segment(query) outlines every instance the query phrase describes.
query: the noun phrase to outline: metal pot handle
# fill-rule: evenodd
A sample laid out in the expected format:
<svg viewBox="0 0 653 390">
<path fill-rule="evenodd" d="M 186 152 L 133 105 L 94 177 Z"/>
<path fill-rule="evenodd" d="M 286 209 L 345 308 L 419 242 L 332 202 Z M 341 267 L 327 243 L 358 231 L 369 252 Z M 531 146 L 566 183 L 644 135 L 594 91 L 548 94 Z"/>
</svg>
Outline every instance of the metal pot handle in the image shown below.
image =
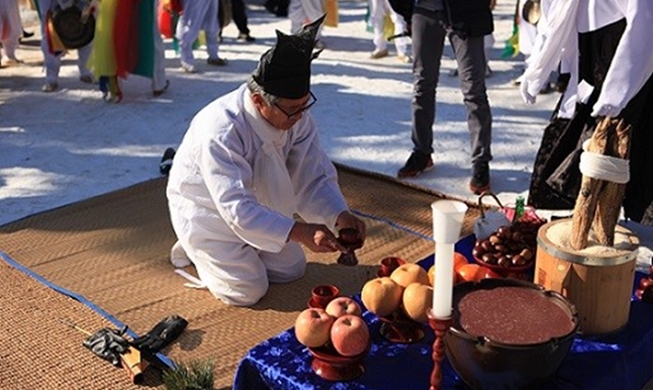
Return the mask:
<svg viewBox="0 0 653 390">
<path fill-rule="evenodd" d="M 489 191 L 486 191 L 482 192 L 478 199 L 478 202 L 479 208 L 481 215 L 481 219 L 485 219 L 484 204 L 482 203 L 482 199 L 486 196 L 491 196 L 496 202 L 501 210 L 504 207 L 501 202 L 498 198 L 493 192 Z"/>
</svg>

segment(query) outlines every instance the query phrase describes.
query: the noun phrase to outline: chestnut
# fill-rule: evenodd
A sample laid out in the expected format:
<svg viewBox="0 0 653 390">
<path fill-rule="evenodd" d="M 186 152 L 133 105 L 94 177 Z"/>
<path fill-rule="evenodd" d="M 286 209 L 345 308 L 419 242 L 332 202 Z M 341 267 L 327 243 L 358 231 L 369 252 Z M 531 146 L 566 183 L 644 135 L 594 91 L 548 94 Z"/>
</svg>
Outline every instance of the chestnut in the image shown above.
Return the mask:
<svg viewBox="0 0 653 390">
<path fill-rule="evenodd" d="M 497 265 L 501 266 L 502 267 L 510 267 L 511 265 L 511 260 L 506 256 L 502 256 L 504 257 L 500 257 L 497 261 Z"/>
<path fill-rule="evenodd" d="M 525 258 L 523 256 L 519 255 L 515 255 L 511 260 L 512 265 L 517 266 L 524 266 L 527 262 Z"/>
<path fill-rule="evenodd" d="M 495 264 L 497 263 L 497 259 L 494 254 L 490 253 L 487 253 L 482 256 L 481 260 L 486 263 L 491 264 Z"/>
<path fill-rule="evenodd" d="M 505 253 L 506 251 L 506 246 L 502 244 L 495 244 L 494 247 L 495 252 L 501 253 Z"/>
<path fill-rule="evenodd" d="M 512 234 L 511 229 L 510 227 L 506 226 L 502 226 L 497 229 L 497 234 L 500 238 L 507 239 L 511 239 Z"/>
<path fill-rule="evenodd" d="M 533 255 L 531 250 L 527 248 L 525 248 L 520 252 L 520 256 L 521 256 L 527 260 L 529 260 L 531 259 Z"/>
</svg>

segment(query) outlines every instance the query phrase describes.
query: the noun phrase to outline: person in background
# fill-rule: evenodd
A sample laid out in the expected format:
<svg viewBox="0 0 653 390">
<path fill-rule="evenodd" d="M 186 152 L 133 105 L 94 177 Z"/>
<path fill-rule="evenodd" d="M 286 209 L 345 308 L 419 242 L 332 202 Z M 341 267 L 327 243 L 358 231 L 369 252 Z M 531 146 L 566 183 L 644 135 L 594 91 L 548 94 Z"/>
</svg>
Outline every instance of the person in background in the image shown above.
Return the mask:
<svg viewBox="0 0 653 390">
<path fill-rule="evenodd" d="M 394 11 L 387 0 L 369 0 L 370 22 L 374 36 L 373 41 L 375 48 L 370 57 L 374 60 L 388 56 L 388 41 L 385 32 L 386 16 L 389 15 L 391 21 L 394 25 L 394 35 L 393 39 L 397 53 L 397 57 L 400 62 L 407 63 L 413 62 L 409 52 L 409 36 L 407 36 L 407 27 L 405 22 L 401 16 Z"/>
<path fill-rule="evenodd" d="M 20 62 L 16 57 L 15 52 L 20 40 L 22 33 L 22 26 L 20 18 L 20 13 L 17 0 L 2 0 L 0 3 L 0 42 L 1 46 L 0 51 L 0 67 L 2 60 L 2 49 L 10 64 L 16 64 Z"/>
<path fill-rule="evenodd" d="M 319 142 L 318 129 L 308 109 L 317 101 L 310 87 L 310 64 L 319 52 L 314 52 L 316 35 L 324 17 L 301 29 L 297 34 L 287 35 L 277 30 L 277 44 L 262 55 L 257 67 L 245 84 L 210 103 L 194 117 L 175 155 L 168 179 L 167 196 L 172 225 L 178 239 L 171 251 L 171 260 L 175 266 L 194 265 L 201 282 L 215 297 L 230 305 L 249 306 L 259 301 L 267 292 L 269 283 L 286 283 L 302 277 L 306 266 L 306 258 L 301 245 L 315 252 L 346 252 L 333 232 L 346 228 L 356 229 L 363 241 L 366 233 L 365 224 L 350 212 L 338 184 L 336 170 Z"/>
<path fill-rule="evenodd" d="M 581 157 L 583 142 L 590 138 L 600 122 L 607 117 L 624 121 L 631 129 L 628 178 L 623 203 L 625 218 L 640 221 L 653 200 L 653 183 L 650 179 L 650 168 L 653 164 L 653 83 L 653 57 L 650 50 L 650 31 L 653 21 L 653 2 L 646 0 L 591 0 L 570 2 L 554 0 L 551 6 L 548 37 L 535 57 L 530 60 L 521 85 L 522 96 L 527 103 L 533 104 L 542 85 L 548 81 L 548 75 L 561 61 L 573 64 L 576 60 L 578 65 L 572 67 L 572 73 L 566 94 L 574 94 L 576 102 L 572 117 L 556 137 L 544 137 L 539 153 L 545 154 L 533 171 L 532 183 L 539 183 L 538 194 L 529 194 L 529 200 L 539 208 L 556 209 L 573 209 L 579 192 L 582 175 Z"/>
<path fill-rule="evenodd" d="M 493 19 L 488 0 L 417 0 L 412 15 L 412 35 L 414 88 L 412 103 L 413 122 L 411 139 L 414 145 L 412 153 L 405 164 L 397 173 L 398 178 L 415 177 L 434 166 L 431 155 L 433 151 L 433 126 L 435 115 L 436 93 L 445 38 L 448 37 L 456 58 L 463 99 L 468 114 L 467 119 L 471 141 L 472 176 L 468 186 L 474 194 L 479 194 L 490 188 L 490 178 L 489 163 L 492 158 L 490 146 L 492 126 L 492 117 L 486 91 L 485 78 L 486 62 L 483 37 L 493 32 Z"/>
<path fill-rule="evenodd" d="M 66 55 L 67 50 L 62 50 L 55 48 L 51 39 L 49 39 L 51 32 L 48 28 L 48 23 L 52 17 L 52 13 L 59 4 L 57 0 L 38 0 L 39 13 L 41 20 L 41 47 L 44 57 L 44 63 L 46 74 L 46 79 L 41 91 L 48 93 L 53 92 L 57 90 L 59 85 L 58 82 L 62 56 Z M 78 55 L 77 64 L 79 71 L 79 79 L 82 83 L 91 84 L 95 81 L 91 71 L 87 66 L 92 47 L 91 43 L 76 50 Z"/>
<path fill-rule="evenodd" d="M 290 32 L 293 33 L 299 31 L 302 27 L 302 26 L 311 21 L 316 20 L 325 14 L 324 0 L 290 0 L 288 8 L 288 16 L 291 22 Z M 317 47 L 320 48 L 324 48 L 324 44 L 320 41 L 322 26 L 319 27 L 316 38 L 318 40 Z"/>
<path fill-rule="evenodd" d="M 161 95 L 167 90 L 169 83 L 166 79 L 164 49 L 162 40 L 156 17 L 159 6 L 157 0 L 140 0 L 136 2 L 119 2 L 106 0 L 99 3 L 99 9 L 92 51 L 89 65 L 93 71 L 106 100 L 116 103 L 121 101 L 123 96 L 121 87 L 122 79 L 127 79 L 129 75 L 137 75 L 152 79 L 152 94 L 156 97 Z"/>
<path fill-rule="evenodd" d="M 278 17 L 288 17 L 288 9 L 290 0 L 267 0 L 264 4 L 264 6 L 268 12 L 272 13 Z"/>
<path fill-rule="evenodd" d="M 232 14 L 232 18 L 239 32 L 237 40 L 243 40 L 247 42 L 254 42 L 256 39 L 250 35 L 250 30 L 248 27 L 248 20 L 246 10 L 246 6 L 243 0 L 231 0 Z"/>
<path fill-rule="evenodd" d="M 218 44 L 219 26 L 218 16 L 219 6 L 219 0 L 181 0 L 181 4 L 183 11 L 177 24 L 176 36 L 179 41 L 181 62 L 181 67 L 187 73 L 193 73 L 197 72 L 195 61 L 193 54 L 193 45 L 199 35 L 200 30 L 204 30 L 206 39 L 206 48 L 208 55 L 207 64 L 215 66 L 223 66 L 227 64 L 227 60 L 219 57 L 218 52 L 219 42 Z"/>
</svg>

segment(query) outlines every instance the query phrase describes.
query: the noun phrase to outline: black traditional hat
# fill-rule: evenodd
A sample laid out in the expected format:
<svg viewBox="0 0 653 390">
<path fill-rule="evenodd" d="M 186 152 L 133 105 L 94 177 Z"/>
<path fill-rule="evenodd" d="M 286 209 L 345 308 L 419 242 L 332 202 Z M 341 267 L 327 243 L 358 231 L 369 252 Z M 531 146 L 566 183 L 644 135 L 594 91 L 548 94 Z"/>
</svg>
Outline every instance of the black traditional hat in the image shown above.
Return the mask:
<svg viewBox="0 0 653 390">
<path fill-rule="evenodd" d="M 307 95 L 310 90 L 311 61 L 319 55 L 321 51 L 314 52 L 317 33 L 326 15 L 304 26 L 297 34 L 287 35 L 277 30 L 277 44 L 263 54 L 253 75 L 254 80 L 263 87 L 264 91 L 275 96 L 291 99 L 298 99 Z"/>
<path fill-rule="evenodd" d="M 78 49 L 87 45 L 93 40 L 95 29 L 95 17 L 91 14 L 87 15 L 83 15 L 82 11 L 75 4 L 67 8 L 62 9 L 57 6 L 52 15 L 52 20 L 53 26 L 63 45 L 68 49 Z"/>
</svg>

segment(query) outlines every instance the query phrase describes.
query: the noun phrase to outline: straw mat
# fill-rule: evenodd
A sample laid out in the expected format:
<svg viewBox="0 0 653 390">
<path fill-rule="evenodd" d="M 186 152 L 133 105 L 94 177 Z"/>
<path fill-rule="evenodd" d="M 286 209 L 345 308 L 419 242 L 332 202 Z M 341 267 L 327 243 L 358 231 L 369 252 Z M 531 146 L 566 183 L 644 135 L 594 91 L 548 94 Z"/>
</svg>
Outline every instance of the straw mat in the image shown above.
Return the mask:
<svg viewBox="0 0 653 390">
<path fill-rule="evenodd" d="M 237 364 L 250 348 L 292 326 L 296 315 L 305 307 L 312 287 L 319 284 L 336 284 L 344 296 L 358 293 L 366 281 L 374 277 L 381 259 L 388 256 L 399 256 L 412 263 L 432 253 L 430 203 L 442 196 L 385 177 L 373 175 L 339 166 L 341 187 L 352 209 L 360 213 L 368 226 L 368 238 L 364 247 L 356 251 L 360 264 L 352 268 L 336 264 L 337 254 L 315 254 L 307 251 L 308 264 L 305 277 L 293 283 L 272 285 L 267 295 L 252 308 L 229 307 L 212 297 L 207 291 L 186 288 L 169 261 L 169 250 L 175 239 L 169 222 L 165 194 L 166 178 L 160 178 L 26 218 L 0 227 L 0 248 L 9 258 L 55 284 L 80 295 L 113 316 L 139 334 L 145 333 L 166 316 L 177 313 L 189 321 L 189 326 L 178 340 L 164 352 L 175 361 L 211 358 L 215 363 L 216 389 L 229 389 Z M 130 384 L 124 372 L 99 359 L 81 345 L 84 335 L 62 324 L 59 319 L 71 320 L 91 332 L 112 324 L 99 312 L 50 288 L 0 261 L 0 282 L 4 289 L 0 301 L 0 319 L 4 332 L 0 333 L 0 381 L 3 389 L 126 389 L 138 387 Z M 468 234 L 478 212 L 471 207 L 466 218 L 462 234 Z M 163 388 L 155 372 L 147 370 L 146 387 Z"/>
</svg>

